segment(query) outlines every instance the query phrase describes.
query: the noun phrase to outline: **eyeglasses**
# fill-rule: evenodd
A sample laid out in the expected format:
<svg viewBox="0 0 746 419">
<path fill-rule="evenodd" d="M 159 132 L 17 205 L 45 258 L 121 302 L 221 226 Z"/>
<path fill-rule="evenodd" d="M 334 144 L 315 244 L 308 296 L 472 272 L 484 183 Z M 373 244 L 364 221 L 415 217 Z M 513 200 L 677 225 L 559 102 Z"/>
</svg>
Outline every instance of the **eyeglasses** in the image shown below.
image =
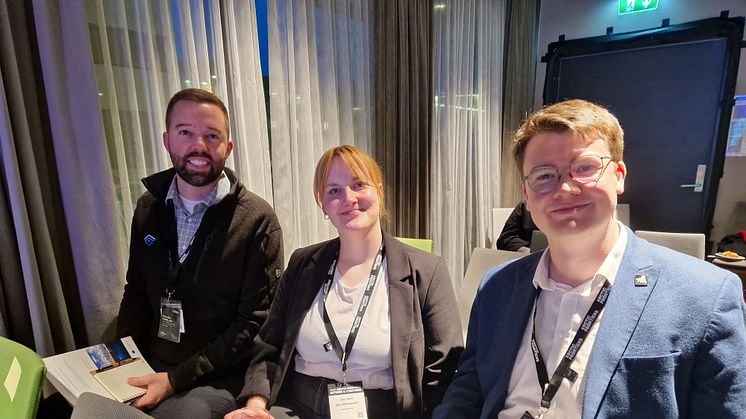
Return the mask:
<svg viewBox="0 0 746 419">
<path fill-rule="evenodd" d="M 590 154 L 579 156 L 572 160 L 568 168 L 569 176 L 577 182 L 583 184 L 595 182 L 599 179 L 608 165 L 608 161 L 605 165 L 604 160 L 612 161 L 612 157 L 604 157 Z M 523 179 L 532 190 L 539 194 L 547 194 L 553 192 L 560 182 L 561 176 L 559 169 L 554 166 L 540 166 L 531 170 Z"/>
</svg>

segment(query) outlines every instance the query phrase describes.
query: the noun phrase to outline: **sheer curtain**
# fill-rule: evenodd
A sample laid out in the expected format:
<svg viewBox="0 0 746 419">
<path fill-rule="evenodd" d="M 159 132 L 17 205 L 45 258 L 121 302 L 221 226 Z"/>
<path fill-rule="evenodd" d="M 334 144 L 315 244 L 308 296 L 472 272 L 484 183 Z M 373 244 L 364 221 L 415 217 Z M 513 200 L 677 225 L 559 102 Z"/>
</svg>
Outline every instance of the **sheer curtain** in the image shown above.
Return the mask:
<svg viewBox="0 0 746 419">
<path fill-rule="evenodd" d="M 443 256 L 451 270 L 456 288 L 460 285 L 472 248 L 488 246 L 490 209 L 499 205 L 500 182 L 503 52 L 506 0 L 436 0 L 434 7 L 434 60 L 433 152 L 432 193 L 431 209 L 435 252 Z"/>
<path fill-rule="evenodd" d="M 275 209 L 282 224 L 286 256 L 299 247 L 334 237 L 335 231 L 315 203 L 312 188 L 313 175 L 316 162 L 325 149 L 342 144 L 352 144 L 372 153 L 371 146 L 373 113 L 371 83 L 371 49 L 370 6 L 368 0 L 275 0 L 268 2 L 270 89 L 270 125 Z"/>
<path fill-rule="evenodd" d="M 143 191 L 140 178 L 172 166 L 162 143 L 161 134 L 165 128 L 164 118 L 167 102 L 176 91 L 190 87 L 197 87 L 212 91 L 226 103 L 231 121 L 231 134 L 235 147 L 226 165 L 236 171 L 240 180 L 251 190 L 273 203 L 264 93 L 260 69 L 255 5 L 254 1 L 236 0 L 86 0 L 88 25 L 92 44 L 97 87 L 113 180 L 118 201 L 122 249 L 127 250 L 129 225 L 137 198 Z M 128 255 L 122 255 L 122 261 L 126 261 Z"/>
</svg>

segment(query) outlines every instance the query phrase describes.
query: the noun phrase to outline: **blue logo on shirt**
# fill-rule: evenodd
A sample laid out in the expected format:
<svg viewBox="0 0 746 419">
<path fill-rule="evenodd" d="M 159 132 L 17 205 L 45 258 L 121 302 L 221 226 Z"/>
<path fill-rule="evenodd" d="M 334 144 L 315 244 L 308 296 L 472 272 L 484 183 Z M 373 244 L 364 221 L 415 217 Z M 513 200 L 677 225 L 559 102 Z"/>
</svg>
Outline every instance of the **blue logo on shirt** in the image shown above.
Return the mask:
<svg viewBox="0 0 746 419">
<path fill-rule="evenodd" d="M 156 240 L 156 238 L 149 234 L 144 238 L 144 241 L 145 243 L 148 247 L 152 247 Z"/>
</svg>

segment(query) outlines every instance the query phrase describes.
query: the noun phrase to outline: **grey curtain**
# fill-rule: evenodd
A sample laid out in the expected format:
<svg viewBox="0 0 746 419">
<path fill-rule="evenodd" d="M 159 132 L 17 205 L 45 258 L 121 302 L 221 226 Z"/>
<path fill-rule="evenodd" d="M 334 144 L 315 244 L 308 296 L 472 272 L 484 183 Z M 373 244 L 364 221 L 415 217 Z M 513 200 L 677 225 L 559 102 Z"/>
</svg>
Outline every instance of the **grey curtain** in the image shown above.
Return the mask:
<svg viewBox="0 0 746 419">
<path fill-rule="evenodd" d="M 428 0 L 376 0 L 374 8 L 374 38 L 375 54 L 374 85 L 375 93 L 374 154 L 383 171 L 386 204 L 389 211 L 389 217 L 384 222 L 384 229 L 397 236 L 420 238 L 431 238 L 429 214 L 430 198 L 430 170 L 432 91 L 432 20 L 433 2 Z"/>
<path fill-rule="evenodd" d="M 502 207 L 511 207 L 517 204 L 522 198 L 522 182 L 519 169 L 515 164 L 510 150 L 515 132 L 523 121 L 532 110 L 536 77 L 536 64 L 538 45 L 538 17 L 540 0 L 509 0 L 508 13 L 508 28 L 506 38 L 506 47 L 504 89 L 502 146 L 501 169 L 501 194 L 500 201 Z"/>
<path fill-rule="evenodd" d="M 38 89 L 40 77 L 32 19 L 27 20 L 30 16 L 29 4 L 21 0 L 0 0 L 0 116 L 0 250 L 0 333 L 36 350 L 42 356 L 75 348 L 74 337 L 84 339 L 85 335 L 64 217 L 57 180 L 57 169 L 49 140 L 50 134 L 42 88 Z M 71 328 L 71 320 L 80 327 Z"/>
<path fill-rule="evenodd" d="M 114 216 L 114 203 L 96 88 L 83 0 L 49 1 L 0 0 L 0 247 L 0 333 L 33 348 L 43 357 L 103 340 L 118 310 L 124 274 L 123 254 L 116 241 L 117 234 Z"/>
<path fill-rule="evenodd" d="M 84 0 L 33 0 L 32 5 L 50 127 L 54 157 L 58 170 L 58 179 L 79 295 L 88 340 L 94 343 L 113 335 L 113 323 L 117 313 L 123 290 L 126 254 L 116 239 L 120 233 L 116 216 L 116 205 L 94 73 L 93 57 Z"/>
</svg>

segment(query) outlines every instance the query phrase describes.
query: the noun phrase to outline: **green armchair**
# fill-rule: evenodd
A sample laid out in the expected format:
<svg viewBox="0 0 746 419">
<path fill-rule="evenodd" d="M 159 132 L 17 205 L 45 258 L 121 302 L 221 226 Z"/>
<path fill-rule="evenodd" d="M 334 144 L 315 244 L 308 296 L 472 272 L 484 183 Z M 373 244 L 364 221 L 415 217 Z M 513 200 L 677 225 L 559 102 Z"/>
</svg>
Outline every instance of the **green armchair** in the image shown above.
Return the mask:
<svg viewBox="0 0 746 419">
<path fill-rule="evenodd" d="M 409 238 L 395 237 L 401 242 L 419 249 L 427 252 L 432 254 L 433 245 L 433 241 L 430 239 L 423 239 Z"/>
<path fill-rule="evenodd" d="M 0 418 L 6 418 L 31 419 L 35 418 L 42 393 L 42 387 L 46 371 L 43 361 L 33 350 L 13 341 L 0 336 Z"/>
</svg>

